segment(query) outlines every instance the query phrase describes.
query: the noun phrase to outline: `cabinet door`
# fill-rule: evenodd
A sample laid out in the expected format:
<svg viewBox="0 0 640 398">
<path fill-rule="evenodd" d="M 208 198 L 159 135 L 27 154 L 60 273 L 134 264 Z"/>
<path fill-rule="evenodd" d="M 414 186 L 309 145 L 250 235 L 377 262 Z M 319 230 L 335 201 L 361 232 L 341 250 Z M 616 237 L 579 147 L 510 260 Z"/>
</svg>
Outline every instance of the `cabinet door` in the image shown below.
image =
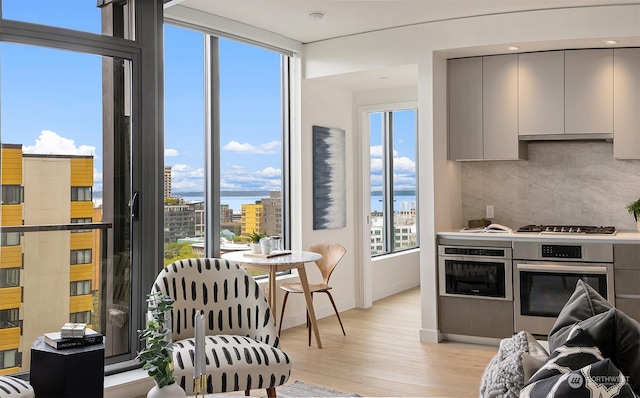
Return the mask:
<svg viewBox="0 0 640 398">
<path fill-rule="evenodd" d="M 565 52 L 565 134 L 613 133 L 613 49 L 598 49 L 594 50 L 573 50 Z"/>
<path fill-rule="evenodd" d="M 449 159 L 453 160 L 474 159 L 483 159 L 482 128 L 482 57 L 475 58 L 453 59 L 448 62 L 449 74 Z"/>
<path fill-rule="evenodd" d="M 614 49 L 614 157 L 621 159 L 640 159 L 640 48 Z"/>
<path fill-rule="evenodd" d="M 535 135 L 564 134 L 564 51 L 551 51 L 547 52 L 520 54 L 518 58 L 518 89 L 519 135 Z"/>
<path fill-rule="evenodd" d="M 517 55 L 511 53 L 510 55 L 488 56 L 483 57 L 483 151 L 484 159 L 519 159 L 521 155 L 521 147 L 518 138 L 518 64 Z"/>
</svg>

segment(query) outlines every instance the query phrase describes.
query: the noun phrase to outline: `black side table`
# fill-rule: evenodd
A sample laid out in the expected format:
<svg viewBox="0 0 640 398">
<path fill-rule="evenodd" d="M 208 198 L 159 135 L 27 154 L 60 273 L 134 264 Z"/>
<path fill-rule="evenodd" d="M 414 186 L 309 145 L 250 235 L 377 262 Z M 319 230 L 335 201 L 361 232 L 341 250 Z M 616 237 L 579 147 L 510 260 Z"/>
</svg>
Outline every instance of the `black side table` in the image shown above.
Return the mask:
<svg viewBox="0 0 640 398">
<path fill-rule="evenodd" d="M 104 343 L 90 345 L 74 348 L 56 349 L 46 344 L 43 337 L 38 337 L 31 348 L 31 359 L 30 382 L 38 398 L 76 397 L 91 398 L 104 396 L 104 366 L 105 348 Z"/>
</svg>

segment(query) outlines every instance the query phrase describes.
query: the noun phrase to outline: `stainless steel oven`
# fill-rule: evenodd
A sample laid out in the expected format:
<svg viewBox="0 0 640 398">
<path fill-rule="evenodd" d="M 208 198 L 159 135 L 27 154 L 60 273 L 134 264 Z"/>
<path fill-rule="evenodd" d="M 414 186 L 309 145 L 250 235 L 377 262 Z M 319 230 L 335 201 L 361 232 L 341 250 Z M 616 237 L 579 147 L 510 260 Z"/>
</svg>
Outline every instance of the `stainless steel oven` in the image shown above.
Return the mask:
<svg viewBox="0 0 640 398">
<path fill-rule="evenodd" d="M 468 297 L 497 300 L 505 300 L 512 301 L 512 247 L 488 247 L 441 245 L 438 247 L 439 259 L 439 292 L 441 296 L 447 296 Z"/>
<path fill-rule="evenodd" d="M 574 291 L 578 280 L 582 280 L 597 291 L 614 306 L 613 259 L 613 248 L 611 243 L 556 243 L 552 241 L 538 242 L 527 242 L 515 241 L 513 246 L 514 306 L 514 325 L 516 331 L 526 330 L 535 335 L 547 336 L 561 310 Z"/>
</svg>

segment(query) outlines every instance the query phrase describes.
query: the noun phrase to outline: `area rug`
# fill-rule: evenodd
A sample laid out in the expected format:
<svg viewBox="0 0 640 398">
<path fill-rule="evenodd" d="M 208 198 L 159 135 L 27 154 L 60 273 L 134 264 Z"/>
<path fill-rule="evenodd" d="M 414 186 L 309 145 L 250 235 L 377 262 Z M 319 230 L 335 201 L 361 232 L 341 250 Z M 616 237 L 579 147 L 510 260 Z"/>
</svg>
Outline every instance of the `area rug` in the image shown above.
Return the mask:
<svg viewBox="0 0 640 398">
<path fill-rule="evenodd" d="M 361 395 L 345 393 L 306 383 L 297 380 L 292 383 L 283 387 L 276 388 L 277 396 L 280 398 L 315 397 L 358 397 Z"/>
</svg>

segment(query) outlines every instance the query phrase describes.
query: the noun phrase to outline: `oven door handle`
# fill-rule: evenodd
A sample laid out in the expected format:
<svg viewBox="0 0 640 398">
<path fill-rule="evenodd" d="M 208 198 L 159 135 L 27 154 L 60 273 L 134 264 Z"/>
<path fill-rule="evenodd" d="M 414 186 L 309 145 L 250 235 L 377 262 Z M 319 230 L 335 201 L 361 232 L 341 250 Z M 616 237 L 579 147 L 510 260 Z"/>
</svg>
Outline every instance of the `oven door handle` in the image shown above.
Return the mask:
<svg viewBox="0 0 640 398">
<path fill-rule="evenodd" d="M 601 266 L 581 264 L 581 267 L 573 266 L 560 265 L 552 264 L 538 264 L 522 263 L 518 263 L 516 267 L 518 270 L 531 271 L 540 271 L 561 272 L 576 273 L 576 271 L 580 272 L 580 270 L 588 269 L 588 273 L 597 274 L 607 274 L 607 266 Z"/>
</svg>

